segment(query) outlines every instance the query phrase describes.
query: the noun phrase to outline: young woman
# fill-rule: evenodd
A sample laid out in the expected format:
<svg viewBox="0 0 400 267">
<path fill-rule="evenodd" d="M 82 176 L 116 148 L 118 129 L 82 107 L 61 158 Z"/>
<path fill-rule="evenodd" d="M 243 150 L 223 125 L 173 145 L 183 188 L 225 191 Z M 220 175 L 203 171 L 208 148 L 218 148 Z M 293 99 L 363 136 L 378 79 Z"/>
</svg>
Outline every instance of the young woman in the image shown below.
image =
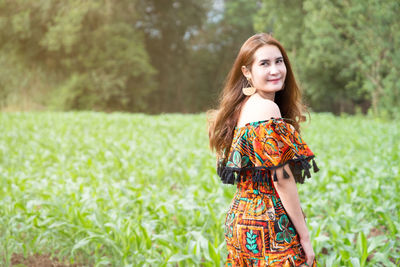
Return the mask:
<svg viewBox="0 0 400 267">
<path fill-rule="evenodd" d="M 301 101 L 301 93 L 294 77 L 288 57 L 282 45 L 268 34 L 262 33 L 251 37 L 243 44 L 228 76 L 221 96 L 219 109 L 215 112 L 209 128 L 210 145 L 217 153 L 218 174 L 224 184 L 237 184 L 237 189 L 226 217 L 224 232 L 228 251 L 226 266 L 316 266 L 315 256 L 303 212 L 300 205 L 296 182 L 303 183 L 306 176 L 310 177 L 311 160 L 315 172 L 319 170 L 314 160 L 314 154 L 300 136 L 299 122 L 305 119 L 303 114 L 306 110 Z"/>
</svg>

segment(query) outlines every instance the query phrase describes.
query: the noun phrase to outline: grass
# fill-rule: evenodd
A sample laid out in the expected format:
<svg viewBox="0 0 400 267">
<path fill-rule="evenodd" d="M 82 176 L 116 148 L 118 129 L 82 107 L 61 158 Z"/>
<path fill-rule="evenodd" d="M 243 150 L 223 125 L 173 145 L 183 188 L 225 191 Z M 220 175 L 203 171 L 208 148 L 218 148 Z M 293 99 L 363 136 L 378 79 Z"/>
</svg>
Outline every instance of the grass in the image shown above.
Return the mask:
<svg viewBox="0 0 400 267">
<path fill-rule="evenodd" d="M 9 266 L 12 255 L 50 254 L 68 263 L 86 266 L 216 266 L 223 264 L 226 254 L 223 232 L 223 222 L 235 188 L 220 183 L 215 170 L 215 156 L 209 151 L 205 115 L 184 115 L 176 114 L 153 116 L 139 114 L 75 112 L 67 113 L 0 113 L 0 265 Z M 320 266 L 398 266 L 400 262 L 400 176 L 399 172 L 400 152 L 400 124 L 373 118 L 344 116 L 336 117 L 329 114 L 312 114 L 311 123 L 303 126 L 302 136 L 315 154 L 320 171 L 298 189 Z"/>
</svg>

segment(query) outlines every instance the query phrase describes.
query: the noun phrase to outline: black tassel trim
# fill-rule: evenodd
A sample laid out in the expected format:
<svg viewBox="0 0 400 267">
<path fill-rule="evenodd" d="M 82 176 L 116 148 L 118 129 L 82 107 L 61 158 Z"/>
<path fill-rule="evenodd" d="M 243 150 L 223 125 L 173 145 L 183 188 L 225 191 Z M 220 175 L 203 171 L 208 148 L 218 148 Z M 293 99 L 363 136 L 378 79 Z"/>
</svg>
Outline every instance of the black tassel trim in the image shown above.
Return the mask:
<svg viewBox="0 0 400 267">
<path fill-rule="evenodd" d="M 252 175 L 252 176 L 251 180 L 255 183 L 259 183 L 263 182 L 263 178 L 262 171 L 260 170 L 255 170 Z"/>
<path fill-rule="evenodd" d="M 318 172 L 319 170 L 319 169 L 314 159 L 312 159 L 313 169 L 314 172 Z"/>
<path fill-rule="evenodd" d="M 258 183 L 267 182 L 269 185 L 270 180 L 266 178 L 271 176 L 273 171 L 273 181 L 277 183 L 278 179 L 276 169 L 288 163 L 290 167 L 296 182 L 300 183 L 304 183 L 305 177 L 310 178 L 311 176 L 310 169 L 312 166 L 314 172 L 318 172 L 319 169 L 314 159 L 312 157 L 312 165 L 309 163 L 310 157 L 306 157 L 302 155 L 298 156 L 300 157 L 288 161 L 280 165 L 271 167 L 266 167 L 242 168 L 244 169 L 236 168 L 230 168 L 225 166 L 222 163 L 218 164 L 217 169 L 218 176 L 220 176 L 221 180 L 224 184 L 233 184 L 242 182 L 247 175 L 250 170 L 252 173 L 252 181 Z M 286 170 L 283 167 L 283 177 L 288 178 L 290 177 Z"/>
<path fill-rule="evenodd" d="M 258 173 L 258 179 L 257 179 L 259 183 L 263 182 L 264 181 L 264 177 L 263 172 L 264 174 L 263 170 L 259 170 Z"/>
<path fill-rule="evenodd" d="M 230 184 L 234 184 L 235 180 L 235 175 L 234 175 L 235 173 L 234 172 L 230 172 L 229 174 L 228 172 L 227 179 L 227 183 Z"/>
<path fill-rule="evenodd" d="M 259 171 L 258 170 L 254 172 L 252 176 L 252 180 L 254 183 L 258 182 L 259 176 L 258 178 L 259 174 Z"/>
<path fill-rule="evenodd" d="M 305 169 L 304 172 L 307 177 L 307 178 L 311 178 L 311 175 L 309 169 Z"/>
<path fill-rule="evenodd" d="M 235 178 L 236 183 L 242 182 L 241 181 L 241 171 L 237 172 L 239 173 L 236 173 L 236 180 Z"/>
<path fill-rule="evenodd" d="M 302 177 L 303 181 L 305 177 L 305 176 L 309 178 L 311 177 L 310 171 L 308 170 L 312 167 L 311 166 L 308 161 L 307 158 L 302 155 L 299 158 L 301 165 L 302 170 L 304 171 Z"/>
<path fill-rule="evenodd" d="M 220 165 L 217 170 L 218 174 L 221 178 L 221 181 L 225 184 L 234 184 L 235 179 L 234 172 Z"/>
<path fill-rule="evenodd" d="M 302 170 L 302 166 L 300 162 L 294 162 L 293 167 L 291 165 L 291 170 L 293 174 L 294 178 L 297 183 L 299 183 L 303 184 L 304 182 L 304 176 Z"/>
<path fill-rule="evenodd" d="M 283 174 L 285 179 L 286 177 L 286 179 L 290 177 L 289 175 L 283 167 Z"/>
</svg>

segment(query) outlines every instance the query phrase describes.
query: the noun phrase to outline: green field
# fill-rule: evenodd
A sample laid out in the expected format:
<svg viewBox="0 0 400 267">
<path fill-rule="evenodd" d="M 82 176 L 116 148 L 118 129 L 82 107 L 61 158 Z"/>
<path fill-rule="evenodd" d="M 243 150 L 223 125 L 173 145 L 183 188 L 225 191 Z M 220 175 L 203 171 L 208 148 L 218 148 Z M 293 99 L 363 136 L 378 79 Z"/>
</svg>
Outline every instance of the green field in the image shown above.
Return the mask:
<svg viewBox="0 0 400 267">
<path fill-rule="evenodd" d="M 138 114 L 72 113 L 0 113 L 0 266 L 10 266 L 13 255 L 49 254 L 68 264 L 78 263 L 84 266 L 221 266 L 226 255 L 223 233 L 224 218 L 235 188 L 220 183 L 215 171 L 215 156 L 209 151 L 205 115 L 167 115 L 153 116 Z M 335 117 L 329 114 L 312 114 L 311 124 L 303 125 L 302 136 L 315 154 L 320 171 L 298 188 L 303 208 L 306 214 L 315 252 L 320 266 L 400 266 L 400 123 L 362 117 Z"/>
</svg>

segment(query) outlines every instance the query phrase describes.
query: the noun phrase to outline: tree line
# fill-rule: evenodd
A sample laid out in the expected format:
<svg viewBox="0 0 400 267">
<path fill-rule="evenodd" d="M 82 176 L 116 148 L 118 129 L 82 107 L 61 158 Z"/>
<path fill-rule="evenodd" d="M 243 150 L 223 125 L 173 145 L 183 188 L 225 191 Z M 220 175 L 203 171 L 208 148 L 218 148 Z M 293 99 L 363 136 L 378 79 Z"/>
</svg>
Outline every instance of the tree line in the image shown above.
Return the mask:
<svg viewBox="0 0 400 267">
<path fill-rule="evenodd" d="M 279 40 L 287 50 L 302 88 L 307 103 L 313 111 L 348 112 L 370 112 L 377 115 L 395 117 L 399 115 L 400 83 L 398 76 L 400 65 L 400 22 L 398 18 L 400 7 L 399 1 L 357 0 L 288 0 L 284 1 L 272 0 L 122 0 L 118 1 L 106 0 L 87 1 L 75 0 L 29 1 L 21 0 L 7 1 L 0 1 L 0 107 L 30 103 L 33 109 L 121 111 L 154 113 L 167 112 L 202 112 L 216 105 L 223 82 L 242 43 L 255 32 L 269 32 Z"/>
</svg>

